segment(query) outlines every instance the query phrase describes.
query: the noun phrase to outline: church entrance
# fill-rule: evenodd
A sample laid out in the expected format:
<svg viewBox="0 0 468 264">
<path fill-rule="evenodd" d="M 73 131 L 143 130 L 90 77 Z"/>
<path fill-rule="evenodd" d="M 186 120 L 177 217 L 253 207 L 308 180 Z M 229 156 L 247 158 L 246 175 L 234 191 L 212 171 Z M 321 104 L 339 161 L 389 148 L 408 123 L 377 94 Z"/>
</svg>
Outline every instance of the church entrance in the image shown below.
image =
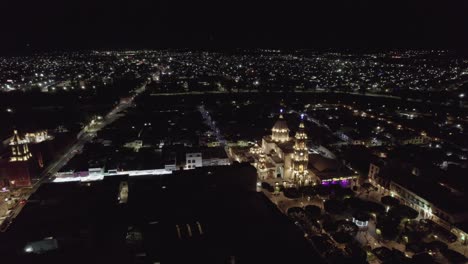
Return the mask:
<svg viewBox="0 0 468 264">
<path fill-rule="evenodd" d="M 276 174 L 277 174 L 276 177 L 279 178 L 283 178 L 283 167 L 277 167 Z"/>
</svg>

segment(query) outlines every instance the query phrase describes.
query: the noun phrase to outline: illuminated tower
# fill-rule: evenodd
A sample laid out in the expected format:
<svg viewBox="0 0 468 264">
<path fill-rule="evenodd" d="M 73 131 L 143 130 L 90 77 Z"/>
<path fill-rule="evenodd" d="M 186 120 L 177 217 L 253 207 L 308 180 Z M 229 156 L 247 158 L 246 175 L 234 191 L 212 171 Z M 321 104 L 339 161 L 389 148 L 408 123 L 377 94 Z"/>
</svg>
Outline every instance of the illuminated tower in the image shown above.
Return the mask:
<svg viewBox="0 0 468 264">
<path fill-rule="evenodd" d="M 305 131 L 304 121 L 303 123 L 304 114 L 301 115 L 301 120 L 298 131 L 296 132 L 295 137 L 294 151 L 292 159 L 292 167 L 293 171 L 292 175 L 294 181 L 300 184 L 305 183 L 306 178 L 308 171 L 307 172 L 308 158 L 308 152 L 306 143 L 307 139 L 307 135 Z"/>
<path fill-rule="evenodd" d="M 275 124 L 272 129 L 272 140 L 276 142 L 284 142 L 289 141 L 289 129 L 286 121 L 283 117 L 283 111 L 281 108 L 279 118 Z"/>
<path fill-rule="evenodd" d="M 268 174 L 268 173 L 266 165 L 266 156 L 264 153 L 260 153 L 259 158 L 257 164 L 258 176 L 263 180 L 267 178 Z"/>
<path fill-rule="evenodd" d="M 36 175 L 38 175 L 39 170 L 37 160 L 34 159 L 32 154 L 29 149 L 28 145 L 29 141 L 27 139 L 20 137 L 16 129 L 13 136 L 10 141 L 9 145 L 11 149 L 11 155 L 9 160 L 0 160 L 0 178 L 6 179 L 10 188 L 23 187 L 27 187 L 32 185 L 31 179 Z"/>
<path fill-rule="evenodd" d="M 28 145 L 28 141 L 20 137 L 17 130 L 14 130 L 14 134 L 9 144 L 11 147 L 12 154 L 11 152 L 10 162 L 28 161 L 32 156 L 32 155 L 29 150 Z"/>
</svg>

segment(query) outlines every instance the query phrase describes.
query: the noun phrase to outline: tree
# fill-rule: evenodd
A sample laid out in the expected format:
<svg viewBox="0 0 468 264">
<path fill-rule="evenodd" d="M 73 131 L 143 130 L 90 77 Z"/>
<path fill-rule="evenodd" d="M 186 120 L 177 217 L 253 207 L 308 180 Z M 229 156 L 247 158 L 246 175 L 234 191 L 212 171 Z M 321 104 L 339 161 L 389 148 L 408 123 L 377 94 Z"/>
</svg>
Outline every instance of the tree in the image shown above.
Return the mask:
<svg viewBox="0 0 468 264">
<path fill-rule="evenodd" d="M 323 197 L 327 197 L 329 196 L 331 191 L 329 187 L 319 184 L 321 185 L 318 185 L 314 186 L 315 192 L 318 196 Z"/>
<path fill-rule="evenodd" d="M 365 189 L 365 190 L 369 192 L 370 191 L 374 191 L 378 189 L 375 186 L 368 182 L 366 182 L 362 184 L 361 187 Z"/>
<path fill-rule="evenodd" d="M 392 256 L 392 253 L 390 249 L 386 247 L 380 247 L 373 249 L 372 252 L 377 258 L 383 262 L 391 260 Z"/>
<path fill-rule="evenodd" d="M 346 209 L 344 203 L 338 200 L 328 200 L 324 203 L 324 207 L 325 211 L 331 214 L 342 214 L 345 210 Z"/>
<path fill-rule="evenodd" d="M 377 228 L 381 230 L 381 234 L 384 239 L 393 240 L 395 239 L 398 234 L 398 228 L 400 223 L 400 219 L 390 217 L 390 216 L 385 215 L 383 216 L 379 216 L 377 220 Z"/>
<path fill-rule="evenodd" d="M 467 260 L 464 255 L 456 251 L 449 249 L 445 249 L 447 250 L 442 250 L 441 252 L 445 258 L 447 258 L 450 262 L 451 263 L 466 263 L 466 259 Z"/>
<path fill-rule="evenodd" d="M 394 217 L 398 217 L 401 219 L 405 218 L 410 219 L 415 219 L 418 217 L 419 213 L 415 210 L 412 208 L 405 205 L 400 205 L 392 207 L 389 211 L 388 214 Z"/>
<path fill-rule="evenodd" d="M 345 251 L 347 252 L 349 256 L 349 261 L 346 263 L 367 263 L 367 254 L 365 250 L 357 243 L 350 243 L 346 246 Z"/>
<path fill-rule="evenodd" d="M 430 250 L 436 250 L 442 252 L 448 249 L 448 245 L 447 244 L 443 242 L 438 240 L 434 240 L 426 244 L 426 248 Z"/>
<path fill-rule="evenodd" d="M 341 188 L 335 191 L 335 197 L 339 199 L 349 198 L 354 196 L 356 194 L 349 188 Z"/>
<path fill-rule="evenodd" d="M 305 213 L 304 209 L 303 209 L 299 207 L 292 207 L 288 209 L 287 212 L 288 215 L 295 214 L 305 214 Z"/>
<path fill-rule="evenodd" d="M 304 195 L 309 196 L 314 196 L 316 194 L 316 190 L 313 186 L 307 185 L 309 186 L 304 186 L 300 187 L 300 193 L 301 191 Z"/>
<path fill-rule="evenodd" d="M 351 198 L 345 199 L 345 202 L 349 208 L 356 210 L 363 211 L 370 213 L 374 213 L 379 214 L 385 212 L 385 208 L 381 204 L 369 201 L 361 200 L 363 199 L 352 197 L 354 198 Z"/>
<path fill-rule="evenodd" d="M 414 255 L 412 259 L 413 263 L 422 264 L 428 264 L 435 263 L 435 262 L 432 257 L 427 253 L 420 253 L 422 254 L 418 254 Z"/>
<path fill-rule="evenodd" d="M 385 212 L 385 207 L 382 205 L 378 203 L 369 201 L 365 201 L 364 205 L 364 209 L 368 212 L 373 213 L 380 214 Z"/>
<path fill-rule="evenodd" d="M 353 213 L 353 217 L 357 220 L 363 222 L 369 221 L 370 220 L 370 216 L 368 212 L 362 211 L 357 211 Z"/>
<path fill-rule="evenodd" d="M 359 229 L 357 225 L 352 222 L 343 220 L 336 222 L 336 230 L 332 235 L 335 240 L 339 243 L 347 243 L 351 241 L 356 235 Z"/>
<path fill-rule="evenodd" d="M 391 207 L 399 205 L 399 200 L 391 196 L 383 196 L 381 199 L 381 201 L 383 204 Z"/>
<path fill-rule="evenodd" d="M 310 219 L 315 220 L 319 219 L 321 215 L 321 208 L 317 206 L 313 205 L 307 205 L 305 208 L 305 210 L 307 214 Z"/>
<path fill-rule="evenodd" d="M 329 214 L 325 214 L 323 218 L 322 226 L 325 231 L 329 233 L 335 232 L 336 230 L 337 225 L 336 224 L 333 220 L 331 216 Z"/>
<path fill-rule="evenodd" d="M 273 192 L 274 190 L 274 189 L 270 184 L 266 182 L 262 182 L 261 185 L 262 188 L 268 190 L 266 191 Z"/>
<path fill-rule="evenodd" d="M 292 199 L 296 199 L 300 197 L 300 193 L 298 189 L 296 188 L 285 188 L 283 191 L 285 197 Z"/>
</svg>

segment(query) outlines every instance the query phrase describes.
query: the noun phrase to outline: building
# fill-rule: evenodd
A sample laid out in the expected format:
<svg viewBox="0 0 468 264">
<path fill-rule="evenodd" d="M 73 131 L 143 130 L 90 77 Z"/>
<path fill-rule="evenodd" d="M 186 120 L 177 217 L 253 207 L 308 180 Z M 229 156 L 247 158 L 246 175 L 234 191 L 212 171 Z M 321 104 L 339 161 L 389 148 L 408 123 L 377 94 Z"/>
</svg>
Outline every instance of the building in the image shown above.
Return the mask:
<svg viewBox="0 0 468 264">
<path fill-rule="evenodd" d="M 172 174 L 131 177 L 125 175 L 105 177 L 101 180 L 89 182 L 48 182 L 41 185 L 29 199 L 14 221 L 0 237 L 2 263 L 112 263 L 116 264 L 139 263 L 313 263 L 324 263 L 320 255 L 305 237 L 303 232 L 291 221 L 261 192 L 257 192 L 257 170 L 248 164 L 236 164 L 229 166 L 204 167 L 191 170 L 178 170 Z M 282 250 L 274 254 L 264 254 L 279 245 Z"/>
<path fill-rule="evenodd" d="M 10 162 L 14 162 L 27 161 L 32 157 L 32 155 L 29 150 L 28 143 L 28 141 L 23 139 L 18 135 L 18 131 L 14 129 L 14 134 L 9 144 L 11 148 L 11 151 Z"/>
<path fill-rule="evenodd" d="M 283 111 L 281 110 L 279 117 L 272 129 L 272 134 L 264 137 L 263 136 L 261 149 L 251 149 L 252 153 L 256 154 L 257 166 L 261 178 L 268 178 L 275 177 L 280 178 L 301 184 L 308 184 L 312 182 L 312 176 L 309 172 L 308 167 L 308 157 L 307 140 L 308 138 L 303 120 L 304 116 L 301 114 L 301 121 L 294 138 L 289 137 L 289 129 L 286 121 L 283 116 Z"/>
<path fill-rule="evenodd" d="M 192 169 L 200 167 L 221 166 L 230 165 L 230 161 L 228 157 L 226 152 L 223 147 L 206 147 L 204 148 L 194 148 L 186 150 L 185 159 L 185 169 Z"/>
<path fill-rule="evenodd" d="M 202 153 L 200 152 L 188 152 L 190 153 L 186 153 L 186 162 L 185 169 L 193 169 L 204 166 L 203 165 L 202 160 Z"/>
<path fill-rule="evenodd" d="M 256 145 L 250 148 L 249 154 L 254 157 L 254 162 L 260 178 L 264 180 L 270 178 L 280 178 L 300 185 L 315 184 L 342 184 L 348 186 L 351 179 L 357 178 L 357 174 L 348 169 L 330 153 L 322 155 L 310 153 L 307 144 L 308 137 L 304 122 L 304 115 L 301 115 L 301 119 L 297 130 L 293 139 L 289 135 L 289 129 L 281 111 L 278 119 L 272 129 L 272 134 L 267 136 L 263 137 L 261 147 Z"/>
<path fill-rule="evenodd" d="M 373 163 L 370 163 L 369 171 L 368 174 L 368 178 L 374 180 L 375 180 L 378 175 L 380 171 L 380 167 L 382 167 L 378 165 Z"/>
<path fill-rule="evenodd" d="M 14 129 L 14 134 L 10 141 L 9 145 L 11 152 L 8 160 L 6 159 L 0 160 L 0 178 L 2 178 L 4 183 L 3 185 L 8 185 L 12 187 L 24 187 L 31 186 L 31 181 L 39 171 L 39 165 L 37 161 L 33 156 L 29 149 L 28 145 L 29 141 L 19 135 L 18 131 Z"/>
<path fill-rule="evenodd" d="M 171 171 L 177 170 L 177 153 L 174 151 L 168 151 L 164 156 L 164 169 Z"/>
<path fill-rule="evenodd" d="M 25 140 L 29 143 L 37 144 L 45 141 L 52 140 L 53 138 L 51 135 L 50 136 L 46 130 L 43 131 L 39 131 L 34 133 L 26 133 L 25 136 Z"/>
<path fill-rule="evenodd" d="M 317 154 L 309 154 L 308 171 L 313 175 L 317 182 L 323 185 L 335 184 L 339 184 L 344 187 L 349 187 L 352 183 L 352 181 L 356 180 L 359 176 L 357 173 L 347 168 L 343 163 L 336 159 L 328 158 L 324 156 Z"/>
<path fill-rule="evenodd" d="M 355 145 L 365 145 L 366 141 L 366 138 L 362 136 L 354 129 L 347 127 L 340 129 L 335 133 L 340 139 L 348 144 Z"/>
<path fill-rule="evenodd" d="M 295 140 L 289 136 L 289 129 L 286 120 L 284 119 L 282 109 L 278 118 L 272 129 L 272 134 L 267 136 L 263 137 L 262 141 L 261 152 L 265 154 L 267 160 L 262 163 L 269 163 L 272 170 L 272 172 L 265 175 L 260 175 L 264 178 L 273 176 L 278 178 L 282 178 L 287 180 L 294 181 L 297 174 L 293 174 L 293 159 L 295 151 Z M 297 159 L 296 164 L 296 170 L 299 170 L 299 162 Z M 299 155 L 300 150 L 298 148 L 295 153 Z M 303 130 L 300 137 L 305 133 Z"/>
<path fill-rule="evenodd" d="M 421 217 L 433 220 L 450 230 L 456 224 L 468 221 L 468 206 L 466 203 L 467 196 L 462 193 L 456 192 L 438 183 L 426 178 L 426 174 L 414 173 L 411 171 L 402 169 L 400 167 L 371 164 L 369 171 L 369 181 L 377 186 L 380 191 L 387 195 L 390 195 L 400 200 L 400 202 L 414 209 L 419 213 Z"/>
<path fill-rule="evenodd" d="M 428 142 L 427 138 L 425 136 L 421 135 L 408 135 L 405 137 L 403 137 L 399 139 L 399 143 L 402 145 L 406 145 L 410 144 L 415 145 L 420 145 L 427 144 Z"/>
<path fill-rule="evenodd" d="M 203 167 L 216 166 L 226 166 L 231 164 L 231 163 L 224 148 L 225 147 L 211 147 L 207 148 L 203 148 L 201 149 L 202 159 L 202 165 Z"/>
</svg>

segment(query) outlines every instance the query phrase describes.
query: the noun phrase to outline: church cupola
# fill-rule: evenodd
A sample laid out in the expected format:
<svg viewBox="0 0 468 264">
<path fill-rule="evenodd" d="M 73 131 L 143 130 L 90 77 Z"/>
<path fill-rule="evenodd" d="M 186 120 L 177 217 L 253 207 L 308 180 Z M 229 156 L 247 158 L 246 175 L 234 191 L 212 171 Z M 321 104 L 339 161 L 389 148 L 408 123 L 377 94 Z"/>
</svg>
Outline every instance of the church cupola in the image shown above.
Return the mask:
<svg viewBox="0 0 468 264">
<path fill-rule="evenodd" d="M 279 118 L 274 125 L 272 129 L 272 140 L 276 142 L 284 142 L 289 141 L 289 129 L 287 125 L 287 123 L 283 116 L 283 109 L 281 109 L 280 112 Z"/>
</svg>

